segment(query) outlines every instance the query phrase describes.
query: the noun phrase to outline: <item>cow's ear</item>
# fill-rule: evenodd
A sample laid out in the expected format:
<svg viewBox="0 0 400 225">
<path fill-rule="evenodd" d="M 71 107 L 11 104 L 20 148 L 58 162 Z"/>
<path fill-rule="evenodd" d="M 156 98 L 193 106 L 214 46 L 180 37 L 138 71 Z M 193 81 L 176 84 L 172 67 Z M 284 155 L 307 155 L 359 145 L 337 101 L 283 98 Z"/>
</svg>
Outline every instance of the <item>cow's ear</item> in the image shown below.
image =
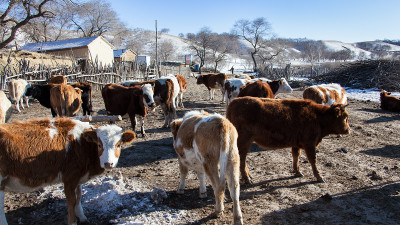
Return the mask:
<svg viewBox="0 0 400 225">
<path fill-rule="evenodd" d="M 87 131 L 84 131 L 82 134 L 82 138 L 86 140 L 88 142 L 90 142 L 97 143 L 98 139 L 96 131 L 92 129 L 91 129 Z"/>
<path fill-rule="evenodd" d="M 171 133 L 172 132 L 174 136 L 176 136 L 182 122 L 182 120 L 176 120 L 172 121 L 170 125 L 171 129 Z"/>
<path fill-rule="evenodd" d="M 121 142 L 125 144 L 129 144 L 129 143 L 133 142 L 133 141 L 136 137 L 135 133 L 132 131 L 128 130 L 128 131 L 123 132 L 121 139 Z"/>
</svg>

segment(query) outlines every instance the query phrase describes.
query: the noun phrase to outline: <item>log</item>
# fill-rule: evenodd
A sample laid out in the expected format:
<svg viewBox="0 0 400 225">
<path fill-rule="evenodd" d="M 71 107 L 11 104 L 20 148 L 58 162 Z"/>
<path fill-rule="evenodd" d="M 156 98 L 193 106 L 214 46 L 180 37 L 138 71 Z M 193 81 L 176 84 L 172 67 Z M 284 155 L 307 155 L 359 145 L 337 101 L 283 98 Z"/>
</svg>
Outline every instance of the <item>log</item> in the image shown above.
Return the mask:
<svg viewBox="0 0 400 225">
<path fill-rule="evenodd" d="M 83 122 L 102 122 L 106 121 L 110 122 L 121 121 L 122 119 L 123 118 L 119 115 L 115 115 L 111 116 L 103 115 L 105 116 L 77 116 L 72 118 L 79 120 Z"/>
</svg>

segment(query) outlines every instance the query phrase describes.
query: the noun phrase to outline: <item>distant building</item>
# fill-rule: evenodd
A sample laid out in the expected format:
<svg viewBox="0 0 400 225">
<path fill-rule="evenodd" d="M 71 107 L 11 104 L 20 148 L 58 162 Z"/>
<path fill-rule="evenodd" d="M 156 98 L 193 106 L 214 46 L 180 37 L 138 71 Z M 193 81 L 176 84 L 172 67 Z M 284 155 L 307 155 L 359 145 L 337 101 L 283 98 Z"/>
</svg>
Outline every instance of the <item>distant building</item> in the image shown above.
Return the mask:
<svg viewBox="0 0 400 225">
<path fill-rule="evenodd" d="M 113 50 L 114 46 L 101 36 L 94 36 L 96 37 L 91 37 L 72 39 L 57 41 L 49 42 L 33 43 L 27 44 L 21 48 L 22 50 L 34 52 L 44 53 L 53 55 L 69 57 L 77 59 L 84 59 L 89 60 L 93 62 L 97 62 L 103 66 L 107 66 L 112 64 L 114 59 Z"/>
<path fill-rule="evenodd" d="M 120 49 L 118 50 L 114 50 L 114 60 L 115 62 L 132 61 L 130 62 L 135 61 L 135 58 L 137 54 L 133 51 L 129 49 Z"/>
</svg>

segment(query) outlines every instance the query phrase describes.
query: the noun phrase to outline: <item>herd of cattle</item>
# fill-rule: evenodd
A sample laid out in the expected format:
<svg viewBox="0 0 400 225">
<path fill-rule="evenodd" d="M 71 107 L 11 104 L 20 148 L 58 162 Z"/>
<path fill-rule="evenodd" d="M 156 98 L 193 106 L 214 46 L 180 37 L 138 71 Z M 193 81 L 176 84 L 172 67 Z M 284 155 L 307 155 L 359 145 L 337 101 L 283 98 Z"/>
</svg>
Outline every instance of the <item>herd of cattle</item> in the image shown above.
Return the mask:
<svg viewBox="0 0 400 225">
<path fill-rule="evenodd" d="M 251 183 L 251 177 L 246 162 L 246 157 L 253 142 L 265 148 L 277 149 L 292 147 L 293 169 L 296 176 L 302 176 L 299 167 L 299 157 L 303 148 L 318 182 L 325 182 L 316 165 L 316 149 L 324 137 L 331 134 L 348 134 L 350 130 L 348 121 L 349 115 L 346 110 L 347 99 L 345 90 L 337 84 L 315 85 L 307 88 L 303 93 L 303 99 L 274 99 L 278 93 L 291 93 L 292 89 L 284 78 L 275 80 L 243 76 L 228 79 L 226 73 L 198 75 L 197 80 L 198 86 L 204 84 L 209 91 L 209 98 L 213 101 L 215 88 L 222 91 L 222 102 L 226 102 L 226 117 L 201 111 L 191 111 L 186 113 L 183 118 L 176 119 L 176 109 L 183 106 L 183 95 L 187 87 L 186 77 L 179 75 L 167 75 L 158 79 L 144 82 L 128 81 L 121 84 L 108 84 L 101 91 L 107 115 L 129 115 L 133 131 L 124 131 L 116 125 L 94 126 L 69 117 L 74 116 L 81 106 L 84 115 L 92 115 L 92 89 L 90 84 L 84 82 L 68 84 L 65 77 L 57 75 L 52 77 L 47 84 L 29 84 L 24 80 L 10 80 L 9 85 L 9 97 L 0 90 L 0 193 L 0 224 L 7 224 L 4 209 L 4 192 L 30 192 L 44 186 L 62 182 L 64 186 L 68 210 L 68 224 L 76 224 L 78 216 L 80 223 L 87 220 L 81 205 L 81 183 L 116 166 L 121 150 L 121 144 L 130 143 L 136 138 L 135 131 L 138 116 L 140 122 L 140 135 L 145 136 L 144 121 L 148 110 L 153 110 L 157 106 L 161 106 L 165 120 L 164 127 L 171 127 L 174 148 L 178 156 L 180 179 L 177 192 L 184 193 L 185 181 L 189 169 L 196 171 L 200 182 L 200 198 L 206 198 L 206 175 L 210 181 L 216 198 L 215 215 L 223 213 L 226 182 L 233 202 L 234 224 L 244 224 L 239 203 L 240 186 L 239 181 L 240 175 L 245 183 Z M 54 119 L 33 119 L 23 122 L 6 123 L 12 111 L 11 101 L 15 103 L 15 108 L 20 111 L 19 105 L 24 109 L 23 99 L 28 107 L 28 96 L 37 99 L 41 105 L 50 109 Z M 381 95 L 381 109 L 400 112 L 400 99 L 382 90 Z"/>
</svg>

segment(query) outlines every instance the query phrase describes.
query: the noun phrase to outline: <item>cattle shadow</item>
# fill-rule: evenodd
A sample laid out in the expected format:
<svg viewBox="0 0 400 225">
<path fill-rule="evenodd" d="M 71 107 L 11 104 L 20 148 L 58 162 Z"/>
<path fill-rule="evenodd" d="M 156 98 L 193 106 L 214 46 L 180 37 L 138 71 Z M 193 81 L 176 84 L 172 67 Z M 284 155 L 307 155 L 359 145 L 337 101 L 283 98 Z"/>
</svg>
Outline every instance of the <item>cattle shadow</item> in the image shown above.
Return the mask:
<svg viewBox="0 0 400 225">
<path fill-rule="evenodd" d="M 189 108 L 190 110 L 188 111 L 194 110 L 205 109 L 222 107 L 224 108 L 226 104 L 224 103 L 217 102 L 211 103 L 213 102 L 198 101 L 194 102 L 190 101 L 184 103 L 185 108 Z"/>
<path fill-rule="evenodd" d="M 121 153 L 117 167 L 130 167 L 143 165 L 145 164 L 163 160 L 177 158 L 176 152 L 173 147 L 173 141 L 172 137 L 168 137 L 170 138 L 165 138 L 147 141 L 143 141 L 135 143 L 134 145 L 121 151 Z"/>
<path fill-rule="evenodd" d="M 271 210 L 271 212 L 264 215 L 259 222 L 259 224 L 293 224 L 293 221 L 306 221 L 311 224 L 400 224 L 399 209 L 400 196 L 396 193 L 400 188 L 399 180 L 376 185 L 374 185 L 346 192 L 330 195 L 322 195 L 316 200 L 303 204 L 298 204 L 291 207 L 278 210 Z"/>
<path fill-rule="evenodd" d="M 396 158 L 400 158 L 400 145 L 386 145 L 385 147 L 360 151 L 362 153 L 373 156 L 377 156 L 389 158 L 396 159 Z"/>
</svg>

